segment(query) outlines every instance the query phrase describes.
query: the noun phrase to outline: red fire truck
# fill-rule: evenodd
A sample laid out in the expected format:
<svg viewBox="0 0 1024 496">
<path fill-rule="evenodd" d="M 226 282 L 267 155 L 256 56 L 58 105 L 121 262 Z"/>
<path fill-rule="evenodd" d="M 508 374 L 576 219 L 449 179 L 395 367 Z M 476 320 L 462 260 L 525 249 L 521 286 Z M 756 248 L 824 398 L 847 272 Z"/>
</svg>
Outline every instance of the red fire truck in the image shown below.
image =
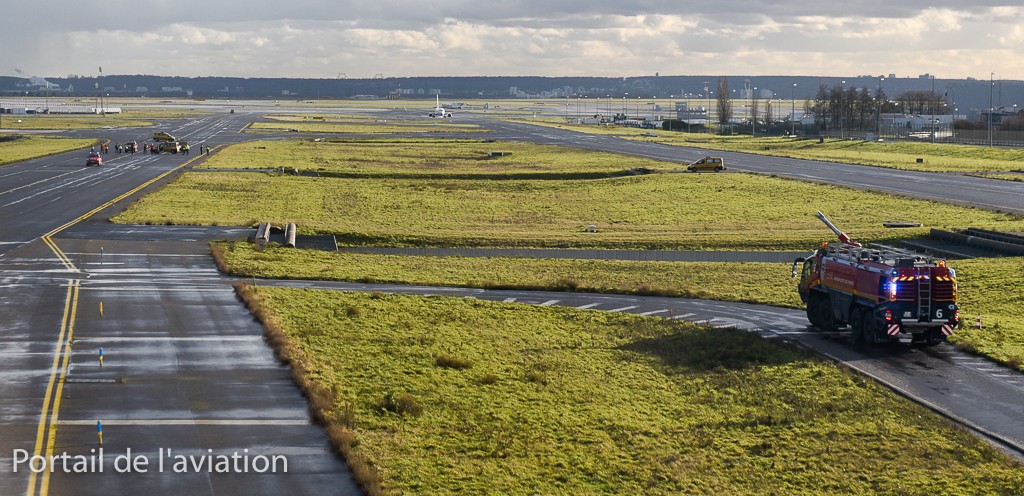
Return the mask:
<svg viewBox="0 0 1024 496">
<path fill-rule="evenodd" d="M 808 320 L 817 328 L 830 331 L 849 325 L 854 343 L 861 349 L 880 343 L 898 340 L 900 336 L 910 335 L 913 341 L 932 345 L 944 342 L 959 324 L 960 317 L 957 302 L 957 284 L 955 271 L 947 266 L 945 261 L 896 248 L 880 246 L 863 247 L 833 225 L 822 213 L 816 214 L 839 238 L 839 242 L 823 243 L 810 257 L 795 259 L 792 270 L 793 277 L 797 277 L 799 264 L 803 263 L 798 288 L 802 301 L 806 304 Z"/>
</svg>

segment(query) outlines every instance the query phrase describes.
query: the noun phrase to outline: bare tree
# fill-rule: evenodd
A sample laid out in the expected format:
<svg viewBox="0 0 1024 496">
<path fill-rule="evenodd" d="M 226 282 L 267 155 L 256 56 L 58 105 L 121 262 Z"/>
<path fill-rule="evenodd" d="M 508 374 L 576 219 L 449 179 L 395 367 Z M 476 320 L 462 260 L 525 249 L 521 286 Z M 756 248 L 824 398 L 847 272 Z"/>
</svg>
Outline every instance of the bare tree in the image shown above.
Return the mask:
<svg viewBox="0 0 1024 496">
<path fill-rule="evenodd" d="M 717 109 L 718 121 L 720 125 L 725 125 L 729 123 L 733 116 L 732 102 L 729 96 L 729 88 L 728 79 L 722 75 L 718 80 L 717 89 Z"/>
</svg>

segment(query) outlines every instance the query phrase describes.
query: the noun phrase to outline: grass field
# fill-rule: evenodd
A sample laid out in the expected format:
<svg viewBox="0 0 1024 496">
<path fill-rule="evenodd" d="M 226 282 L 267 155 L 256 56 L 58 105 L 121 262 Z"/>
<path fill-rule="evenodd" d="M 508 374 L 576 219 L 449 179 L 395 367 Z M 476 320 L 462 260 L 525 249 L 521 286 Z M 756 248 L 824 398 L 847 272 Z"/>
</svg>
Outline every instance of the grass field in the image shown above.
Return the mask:
<svg viewBox="0 0 1024 496">
<path fill-rule="evenodd" d="M 78 149 L 83 149 L 98 143 L 92 139 L 51 137 L 36 135 L 22 135 L 0 134 L 0 165 L 12 163 L 46 156 Z M 82 164 L 86 161 L 83 153 Z"/>
<path fill-rule="evenodd" d="M 618 261 L 601 260 L 394 256 L 329 252 L 269 246 L 257 251 L 250 243 L 217 242 L 211 246 L 224 272 L 237 276 L 284 279 L 305 279 L 487 288 L 492 289 L 559 290 L 676 296 L 757 303 L 799 308 L 800 301 L 790 274 L 790 264 L 756 263 L 705 263 Z"/>
<path fill-rule="evenodd" d="M 311 406 L 370 494 L 923 494 L 1020 494 L 1024 489 L 1024 471 L 988 445 L 876 384 L 743 331 L 698 328 L 691 324 L 619 314 L 454 299 L 245 287 L 239 291 L 266 326 L 268 334 L 310 398 Z"/>
<path fill-rule="evenodd" d="M 494 143 L 482 140 L 394 139 L 348 139 L 330 138 L 322 141 L 306 140 L 262 140 L 228 147 L 201 164 L 202 168 L 275 168 L 281 166 L 328 175 L 355 177 L 387 176 L 396 177 L 473 178 L 594 178 L 623 173 L 631 169 L 668 170 L 678 169 L 678 165 L 662 161 L 558 146 L 515 142 Z M 491 152 L 506 152 L 500 156 L 492 156 Z"/>
<path fill-rule="evenodd" d="M 907 170 L 942 172 L 1004 172 L 1020 169 L 1024 159 L 1024 149 L 908 142 L 866 142 L 862 140 L 849 140 L 829 139 L 819 145 L 818 139 L 804 139 L 781 137 L 726 136 L 653 130 L 658 137 L 643 136 L 652 131 L 632 128 L 594 126 L 559 123 L 552 120 L 537 119 L 520 121 L 532 124 L 557 127 L 588 133 L 617 135 L 625 138 L 656 142 L 672 145 L 803 159 L 877 166 Z M 917 158 L 924 159 L 923 163 L 917 163 Z"/>
<path fill-rule="evenodd" d="M 1024 372 L 1024 318 L 1021 311 L 1024 306 L 1024 257 L 1009 257 L 996 259 L 982 259 L 950 261 L 951 265 L 957 272 L 963 328 L 954 335 L 954 341 L 959 346 L 990 357 Z M 981 315 L 984 328 L 980 330 L 972 329 L 977 315 Z"/>
<path fill-rule="evenodd" d="M 114 219 L 121 223 L 253 225 L 258 221 L 296 222 L 302 232 L 334 233 L 342 243 L 363 244 L 460 246 L 516 246 L 771 250 L 809 250 L 833 236 L 813 215 L 820 208 L 857 241 L 873 241 L 926 234 L 928 228 L 978 227 L 1024 232 L 1024 220 L 1015 216 L 828 186 L 747 174 L 660 174 L 585 181 L 563 180 L 528 181 L 510 180 L 335 179 L 255 173 L 186 173 L 167 187 L 145 198 Z M 880 225 L 889 221 L 921 221 L 926 227 L 894 231 Z M 599 227 L 596 233 L 584 232 L 590 223 Z"/>
</svg>

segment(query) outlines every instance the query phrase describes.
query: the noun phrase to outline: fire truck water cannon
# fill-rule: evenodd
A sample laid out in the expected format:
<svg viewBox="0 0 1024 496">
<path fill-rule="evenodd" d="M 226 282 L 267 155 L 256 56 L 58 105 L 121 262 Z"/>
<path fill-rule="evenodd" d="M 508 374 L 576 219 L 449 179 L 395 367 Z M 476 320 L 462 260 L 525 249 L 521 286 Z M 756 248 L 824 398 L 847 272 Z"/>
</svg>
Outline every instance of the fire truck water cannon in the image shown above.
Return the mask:
<svg viewBox="0 0 1024 496">
<path fill-rule="evenodd" d="M 862 350 L 875 344 L 899 340 L 900 336 L 909 336 L 915 342 L 933 345 L 944 342 L 960 324 L 956 274 L 944 261 L 902 249 L 880 245 L 866 246 L 853 242 L 820 212 L 816 215 L 838 236 L 839 242 L 826 242 L 810 256 L 795 259 L 792 274 L 797 277 L 800 264 L 798 291 L 806 307 L 808 320 L 815 328 L 825 331 L 835 331 L 848 326 L 854 343 Z"/>
<path fill-rule="evenodd" d="M 826 226 L 836 234 L 840 242 L 858 247 L 862 246 L 860 243 L 854 242 L 851 239 L 847 234 L 840 230 L 833 224 L 829 221 L 823 213 L 819 211 L 817 211 L 816 217 L 826 224 Z"/>
</svg>

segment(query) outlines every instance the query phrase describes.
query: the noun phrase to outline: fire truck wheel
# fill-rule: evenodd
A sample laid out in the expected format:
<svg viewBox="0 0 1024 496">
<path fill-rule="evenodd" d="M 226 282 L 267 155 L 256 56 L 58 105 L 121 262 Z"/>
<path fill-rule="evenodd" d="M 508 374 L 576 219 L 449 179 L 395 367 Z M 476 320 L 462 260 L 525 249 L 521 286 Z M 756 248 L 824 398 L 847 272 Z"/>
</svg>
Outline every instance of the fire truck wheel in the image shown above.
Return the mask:
<svg viewBox="0 0 1024 496">
<path fill-rule="evenodd" d="M 941 333 L 941 329 L 931 329 L 928 333 L 928 337 L 926 342 L 926 346 L 935 346 L 942 343 L 946 342 L 945 336 Z"/>
<path fill-rule="evenodd" d="M 827 297 L 815 299 L 815 307 L 814 312 L 816 319 L 815 326 L 824 331 L 831 331 L 835 330 L 835 323 L 830 301 Z"/>
<path fill-rule="evenodd" d="M 851 324 L 853 340 L 855 347 L 861 351 L 865 351 L 873 345 L 872 330 L 872 324 L 870 320 L 869 315 L 866 311 L 858 311 L 854 313 L 855 318 L 851 318 L 852 322 Z"/>
<path fill-rule="evenodd" d="M 806 311 L 808 320 L 813 327 L 817 328 L 819 325 L 816 312 L 817 308 L 816 300 L 811 300 L 808 304 Z"/>
</svg>

